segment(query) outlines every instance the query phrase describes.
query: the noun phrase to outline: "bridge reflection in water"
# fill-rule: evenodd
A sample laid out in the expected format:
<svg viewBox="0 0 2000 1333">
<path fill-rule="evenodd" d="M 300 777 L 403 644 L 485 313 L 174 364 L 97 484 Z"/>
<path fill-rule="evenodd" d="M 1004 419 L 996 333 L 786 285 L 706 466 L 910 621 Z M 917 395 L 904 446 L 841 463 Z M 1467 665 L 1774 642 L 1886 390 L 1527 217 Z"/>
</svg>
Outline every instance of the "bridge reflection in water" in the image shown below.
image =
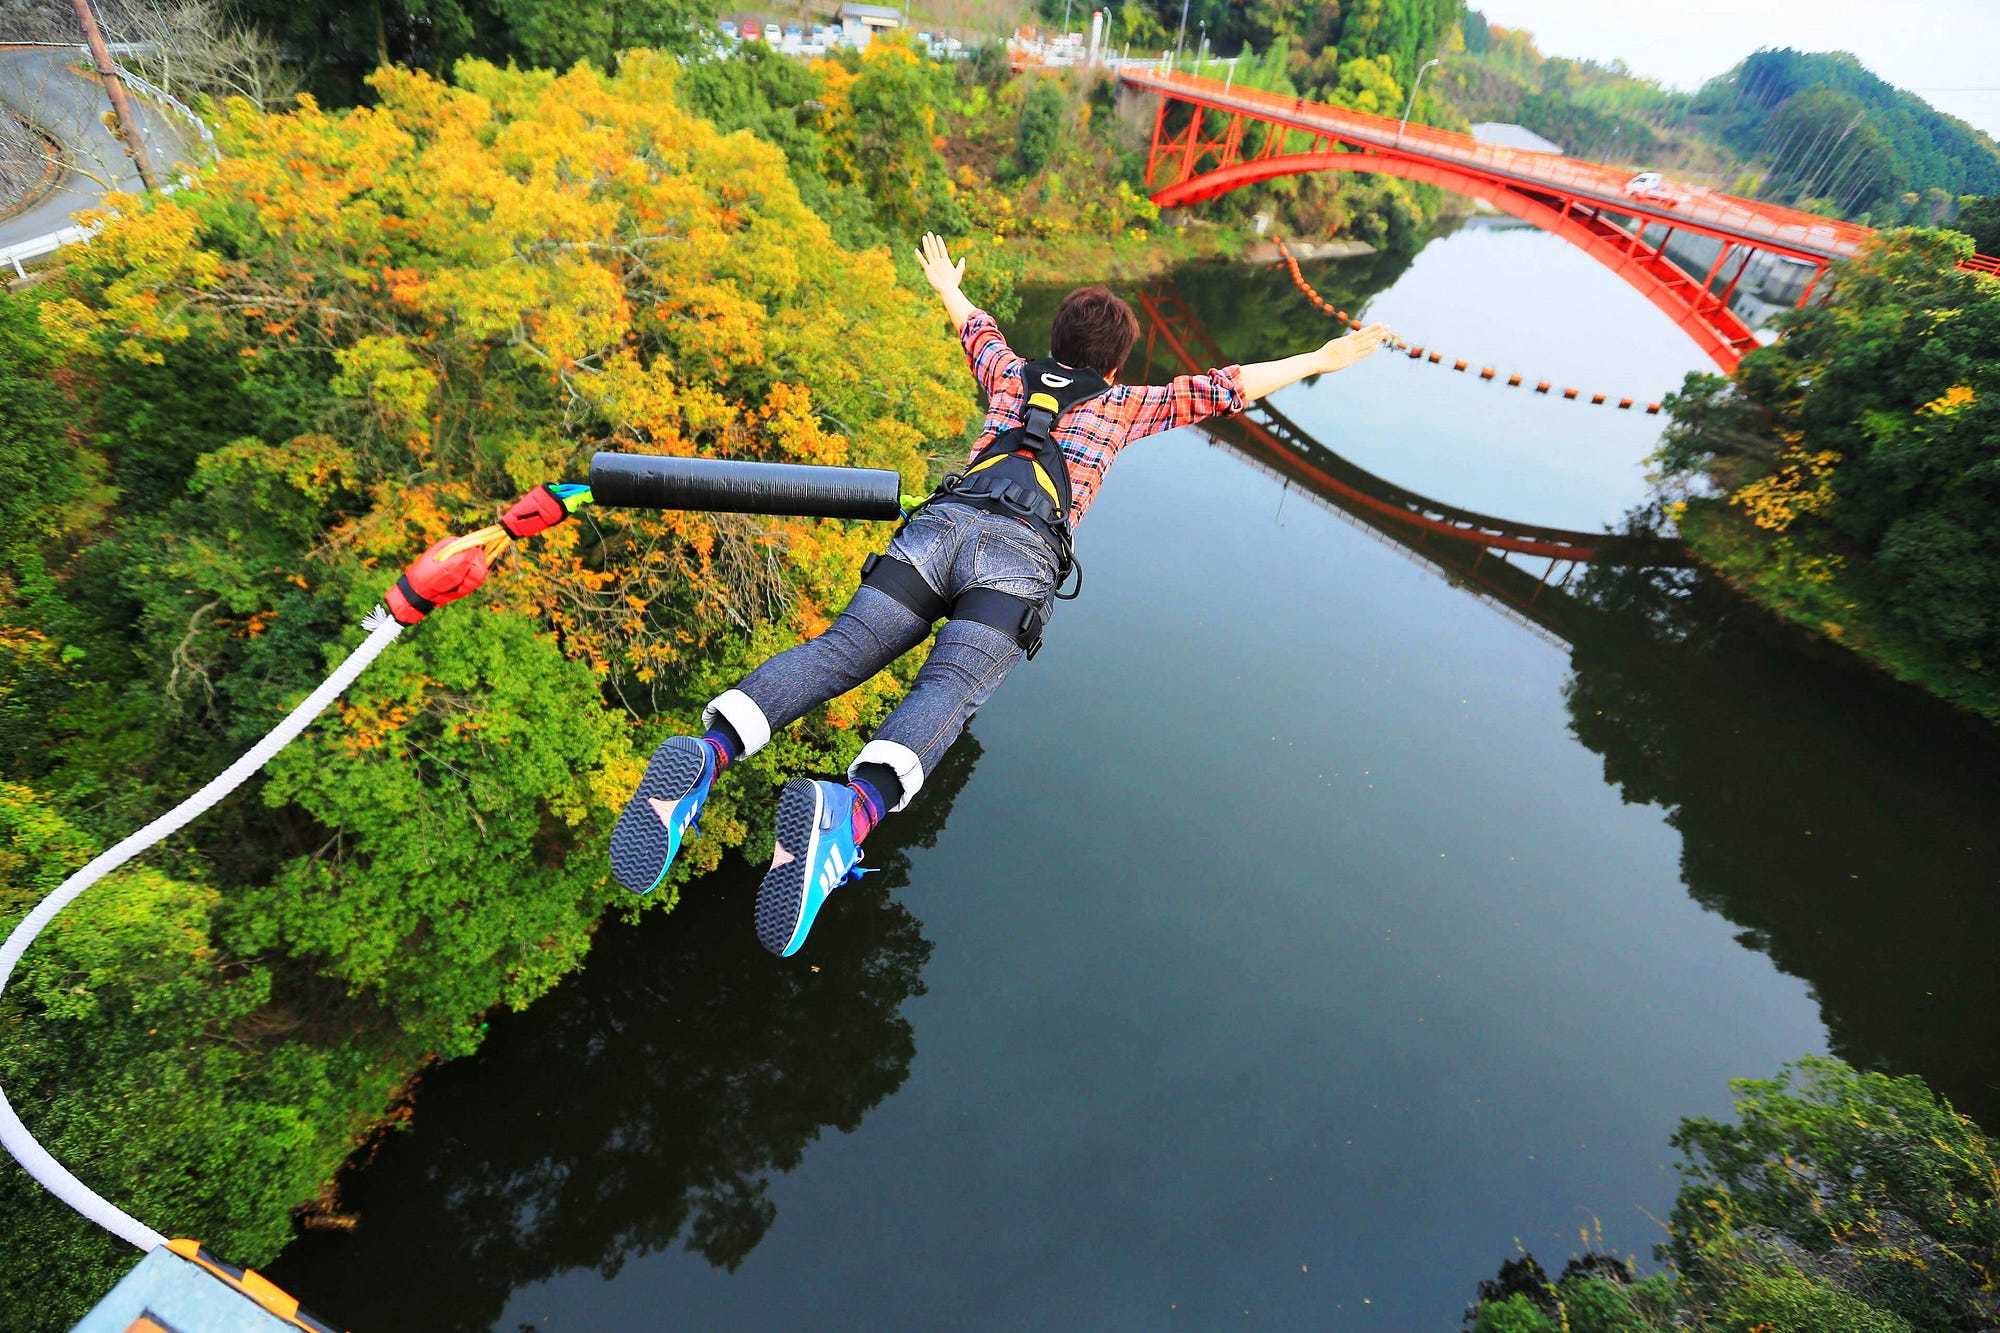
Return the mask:
<svg viewBox="0 0 2000 1333">
<path fill-rule="evenodd" d="M 1313 437 L 1268 401 L 1258 401 L 1238 417 L 1204 423 L 1201 429 L 1220 446 L 1442 576 L 1512 620 L 1559 646 L 1573 645 L 1596 617 L 1566 593 L 1581 569 L 1588 564 L 1681 568 L 1693 563 L 1677 540 L 1641 534 L 1593 533 L 1514 521 L 1449 505 L 1402 488 L 1350 462 Z M 1162 375 L 1197 372 L 1228 362 L 1186 302 L 1170 284 L 1159 284 L 1138 294 L 1144 364 L 1141 383 Z"/>
<path fill-rule="evenodd" d="M 2000 926 L 1990 906 L 2000 879 L 2000 745 L 1991 729 L 1863 666 L 1847 652 L 1808 639 L 1699 569 L 1679 542 L 1650 535 L 1655 515 L 1634 513 L 1627 533 L 1589 533 L 1531 525 L 1455 508 L 1406 490 L 1347 461 L 1268 404 L 1202 427 L 1217 444 L 1568 652 L 1572 675 L 1564 689 L 1573 735 L 1603 760 L 1605 781 L 1631 803 L 1659 806 L 1682 838 L 1681 877 L 1694 900 L 1744 929 L 1738 941 L 1812 984 L 1833 1053 L 1860 1067 L 1917 1074 L 1988 1128 L 2000 1130 L 2000 1077 L 1989 1056 L 2000 1044 Z M 1175 288 L 1162 284 L 1140 295 L 1147 379 L 1227 362 Z"/>
</svg>

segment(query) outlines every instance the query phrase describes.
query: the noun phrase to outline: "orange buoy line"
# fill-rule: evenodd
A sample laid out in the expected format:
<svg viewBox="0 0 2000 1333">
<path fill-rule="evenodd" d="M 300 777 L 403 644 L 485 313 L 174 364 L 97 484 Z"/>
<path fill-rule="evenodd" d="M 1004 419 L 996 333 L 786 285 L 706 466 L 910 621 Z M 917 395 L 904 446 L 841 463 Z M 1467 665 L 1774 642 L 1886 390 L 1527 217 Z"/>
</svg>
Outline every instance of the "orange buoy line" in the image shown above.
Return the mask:
<svg viewBox="0 0 2000 1333">
<path fill-rule="evenodd" d="M 1281 238 L 1274 241 L 1294 283 L 1316 309 L 1356 330 L 1362 327 L 1361 320 L 1324 299 L 1305 279 L 1297 260 Z M 1394 349 L 1406 352 L 1410 360 L 1425 360 L 1432 364 L 1445 365 L 1444 354 L 1394 338 L 1391 344 Z M 1540 379 L 1534 383 L 1534 393 L 1548 395 L 1554 387 L 1550 380 Z M 1484 381 L 1494 381 L 1499 374 L 1491 365 L 1479 369 L 1478 378 Z M 1504 383 L 1510 387 L 1523 387 L 1526 381 L 1520 373 L 1506 375 Z M 1583 397 L 1581 390 L 1566 386 L 1560 393 L 1565 400 L 1576 401 Z M 1454 359 L 1450 364 L 1455 372 L 1468 372 L 1471 363 L 1463 359 Z M 1587 400 L 1593 405 L 1605 405 L 1609 399 L 1605 393 L 1592 393 Z M 1621 410 L 1631 410 L 1635 400 L 1629 397 L 1620 397 L 1615 404 Z M 1648 402 L 1643 410 L 1648 414 L 1659 414 L 1662 405 L 1658 402 Z"/>
</svg>

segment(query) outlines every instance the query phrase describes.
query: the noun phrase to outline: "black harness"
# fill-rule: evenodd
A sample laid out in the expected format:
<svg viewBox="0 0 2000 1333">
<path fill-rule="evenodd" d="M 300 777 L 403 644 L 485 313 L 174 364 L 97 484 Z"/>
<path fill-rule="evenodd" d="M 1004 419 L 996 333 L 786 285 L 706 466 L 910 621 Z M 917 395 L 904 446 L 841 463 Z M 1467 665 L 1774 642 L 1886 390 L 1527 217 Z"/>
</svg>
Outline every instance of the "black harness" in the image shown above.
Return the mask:
<svg viewBox="0 0 2000 1333">
<path fill-rule="evenodd" d="M 863 565 L 863 583 L 882 591 L 931 624 L 943 618 L 974 620 L 1013 636 L 1030 660 L 1037 654 L 1056 599 L 1074 599 L 1081 591 L 1082 571 L 1074 556 L 1070 523 L 1071 491 L 1068 465 L 1051 431 L 1068 408 L 1108 391 L 1110 385 L 1091 370 L 1071 368 L 1047 357 L 1026 363 L 1022 371 L 1026 398 L 1021 422 L 1000 432 L 961 472 L 946 477 L 936 492 L 909 513 L 941 500 L 1020 518 L 1041 536 L 1057 559 L 1057 583 L 1049 598 L 1033 600 L 988 589 L 969 589 L 952 603 L 933 591 L 912 565 L 885 554 L 871 556 Z M 1060 590 L 1074 570 L 1077 584 L 1068 594 Z"/>
</svg>

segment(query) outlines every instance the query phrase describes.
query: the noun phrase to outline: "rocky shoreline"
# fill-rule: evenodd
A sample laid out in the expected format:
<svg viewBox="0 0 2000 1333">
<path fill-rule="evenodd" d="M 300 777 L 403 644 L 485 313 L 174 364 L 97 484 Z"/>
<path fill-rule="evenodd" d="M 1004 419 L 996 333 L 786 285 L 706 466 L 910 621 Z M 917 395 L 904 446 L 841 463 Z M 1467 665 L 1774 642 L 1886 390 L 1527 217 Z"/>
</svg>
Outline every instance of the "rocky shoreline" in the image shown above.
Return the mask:
<svg viewBox="0 0 2000 1333">
<path fill-rule="evenodd" d="M 1315 242 L 1292 240 L 1285 242 L 1292 253 L 1301 260 L 1318 259 L 1343 259 L 1361 257 L 1377 253 L 1377 247 L 1363 241 L 1350 239 Z M 1258 239 L 1249 246 L 1244 256 L 1245 263 L 1266 264 L 1281 262 L 1282 257 L 1276 241 L 1271 239 Z"/>
</svg>

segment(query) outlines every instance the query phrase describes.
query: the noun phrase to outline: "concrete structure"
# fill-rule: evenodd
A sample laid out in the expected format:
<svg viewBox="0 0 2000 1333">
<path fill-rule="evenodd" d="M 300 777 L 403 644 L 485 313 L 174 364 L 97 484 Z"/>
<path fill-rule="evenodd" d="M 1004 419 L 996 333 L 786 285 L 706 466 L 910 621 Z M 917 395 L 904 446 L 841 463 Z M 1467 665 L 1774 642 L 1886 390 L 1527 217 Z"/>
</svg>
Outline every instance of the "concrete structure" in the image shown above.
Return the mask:
<svg viewBox="0 0 2000 1333">
<path fill-rule="evenodd" d="M 851 32 L 857 27 L 864 28 L 872 34 L 899 30 L 905 26 L 905 19 L 901 10 L 888 6 L 858 3 L 843 3 L 837 13 L 837 17 L 844 31 Z"/>
<path fill-rule="evenodd" d="M 253 1271 L 225 1276 L 209 1266 L 215 1262 L 204 1254 L 204 1264 L 162 1245 L 152 1250 L 73 1328 L 72 1333 L 336 1333 L 333 1329 L 299 1308 L 295 1301 Z M 171 1244 L 195 1253 L 192 1242 L 178 1241 Z"/>
<path fill-rule="evenodd" d="M 1479 142 L 1527 152 L 1560 155 L 1564 152 L 1562 147 L 1517 124 L 1505 122 L 1478 122 L 1471 126 L 1472 138 Z"/>
</svg>

